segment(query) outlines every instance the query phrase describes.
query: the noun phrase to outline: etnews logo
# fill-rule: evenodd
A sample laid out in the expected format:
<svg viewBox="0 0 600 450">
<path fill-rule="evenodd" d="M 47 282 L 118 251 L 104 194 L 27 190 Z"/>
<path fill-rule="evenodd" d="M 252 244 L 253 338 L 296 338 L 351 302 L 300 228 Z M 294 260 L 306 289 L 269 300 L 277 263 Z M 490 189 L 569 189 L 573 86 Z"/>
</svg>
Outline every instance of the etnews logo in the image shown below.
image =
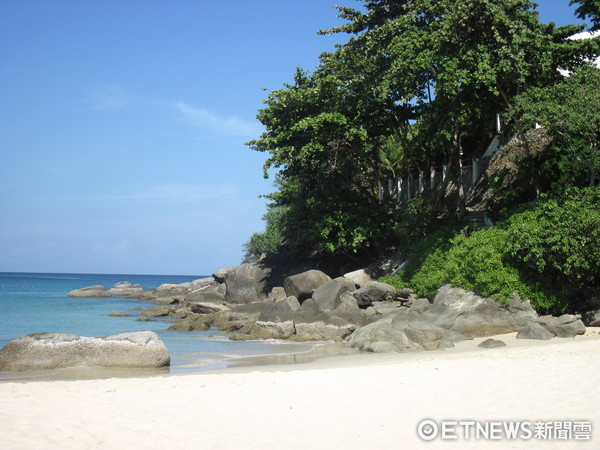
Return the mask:
<svg viewBox="0 0 600 450">
<path fill-rule="evenodd" d="M 575 421 L 489 421 L 459 420 L 446 420 L 438 422 L 427 418 L 418 424 L 417 433 L 422 440 L 431 441 L 437 438 L 444 440 L 525 440 L 591 440 L 592 432 L 592 422 L 579 420 Z"/>
</svg>

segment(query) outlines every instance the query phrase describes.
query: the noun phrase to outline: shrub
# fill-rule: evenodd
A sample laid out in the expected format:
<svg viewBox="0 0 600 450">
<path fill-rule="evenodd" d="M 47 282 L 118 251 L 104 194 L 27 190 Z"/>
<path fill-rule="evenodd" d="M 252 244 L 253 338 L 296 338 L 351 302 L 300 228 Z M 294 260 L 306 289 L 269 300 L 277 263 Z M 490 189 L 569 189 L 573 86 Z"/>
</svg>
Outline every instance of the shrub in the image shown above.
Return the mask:
<svg viewBox="0 0 600 450">
<path fill-rule="evenodd" d="M 420 240 L 408 255 L 410 263 L 394 277 L 388 277 L 381 280 L 398 287 L 410 287 L 416 291 L 417 295 L 432 298 L 440 286 L 447 283 L 504 301 L 509 300 L 515 293 L 530 300 L 535 308 L 544 312 L 561 313 L 575 308 L 577 299 L 587 290 L 598 288 L 600 277 L 600 200 L 599 188 L 572 189 L 564 197 L 551 199 L 547 198 L 521 206 L 504 222 L 495 227 L 487 228 L 470 233 L 465 229 L 457 231 L 455 227 L 447 227 Z"/>
</svg>

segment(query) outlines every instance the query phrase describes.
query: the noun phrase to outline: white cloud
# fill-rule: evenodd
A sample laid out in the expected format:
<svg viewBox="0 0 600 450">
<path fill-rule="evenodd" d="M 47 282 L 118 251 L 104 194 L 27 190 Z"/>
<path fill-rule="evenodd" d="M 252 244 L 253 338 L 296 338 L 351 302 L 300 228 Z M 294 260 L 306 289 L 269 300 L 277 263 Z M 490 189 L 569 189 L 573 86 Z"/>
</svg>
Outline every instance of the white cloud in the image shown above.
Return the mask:
<svg viewBox="0 0 600 450">
<path fill-rule="evenodd" d="M 116 85 L 111 85 L 99 89 L 90 95 L 87 99 L 87 103 L 91 109 L 100 110 L 114 110 L 119 109 L 125 106 L 129 103 L 129 98 L 126 92 L 120 87 Z"/>
<path fill-rule="evenodd" d="M 255 121 L 249 121 L 242 119 L 235 115 L 229 116 L 220 116 L 215 114 L 204 108 L 196 108 L 189 105 L 184 102 L 178 101 L 175 106 L 185 121 L 193 126 L 201 128 L 218 133 L 246 137 L 256 137 L 261 134 L 261 129 L 259 123 Z"/>
</svg>

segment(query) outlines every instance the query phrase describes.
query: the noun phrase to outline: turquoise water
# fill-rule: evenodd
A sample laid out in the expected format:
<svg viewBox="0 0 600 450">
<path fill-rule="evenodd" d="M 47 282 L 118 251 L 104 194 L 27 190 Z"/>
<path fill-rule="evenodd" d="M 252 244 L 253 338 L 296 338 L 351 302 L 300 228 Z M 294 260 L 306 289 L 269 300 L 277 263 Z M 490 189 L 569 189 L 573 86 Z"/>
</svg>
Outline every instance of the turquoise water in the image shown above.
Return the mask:
<svg viewBox="0 0 600 450">
<path fill-rule="evenodd" d="M 153 289 L 164 283 L 182 283 L 195 280 L 204 276 L 69 274 L 34 273 L 0 273 L 0 348 L 11 340 L 26 334 L 44 332 L 61 332 L 89 336 L 103 336 L 132 331 L 147 330 L 156 332 L 168 348 L 171 356 L 171 372 L 207 370 L 226 367 L 233 361 L 246 357 L 293 352 L 304 352 L 311 349 L 313 345 L 278 341 L 229 341 L 228 335 L 215 330 L 203 332 L 175 332 L 167 329 L 171 324 L 168 318 L 159 318 L 149 322 L 135 321 L 139 313 L 136 308 L 148 309 L 156 305 L 148 301 L 113 297 L 107 298 L 67 298 L 66 294 L 71 290 L 93 285 L 102 285 L 109 288 L 122 281 L 138 283 L 145 289 Z M 131 313 L 132 317 L 109 317 L 110 312 Z"/>
</svg>

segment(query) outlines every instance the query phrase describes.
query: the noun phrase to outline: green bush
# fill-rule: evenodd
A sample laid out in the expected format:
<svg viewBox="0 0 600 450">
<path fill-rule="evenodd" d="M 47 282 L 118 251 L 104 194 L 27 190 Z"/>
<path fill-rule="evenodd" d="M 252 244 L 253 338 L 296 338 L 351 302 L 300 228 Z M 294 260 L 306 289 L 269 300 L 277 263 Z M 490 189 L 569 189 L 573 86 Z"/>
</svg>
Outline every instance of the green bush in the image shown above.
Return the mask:
<svg viewBox="0 0 600 450">
<path fill-rule="evenodd" d="M 263 253 L 268 252 L 273 253 L 277 253 L 284 240 L 284 226 L 286 215 L 288 208 L 284 207 L 273 207 L 267 211 L 263 218 L 266 223 L 264 232 L 260 233 L 253 233 L 248 242 L 244 245 L 246 257 L 253 256 L 259 256 Z"/>
<path fill-rule="evenodd" d="M 405 269 L 393 277 L 388 277 L 381 280 L 397 287 L 410 287 L 415 290 L 417 295 L 432 298 L 442 284 L 447 283 L 507 302 L 515 293 L 530 300 L 535 308 L 544 312 L 559 313 L 574 309 L 579 296 L 589 289 L 598 289 L 600 278 L 600 189 L 596 188 L 574 189 L 561 198 L 539 200 L 522 206 L 505 221 L 492 228 L 486 228 L 470 233 L 465 229 L 458 231 L 450 226 L 420 240 L 408 255 L 409 261 Z"/>
</svg>

